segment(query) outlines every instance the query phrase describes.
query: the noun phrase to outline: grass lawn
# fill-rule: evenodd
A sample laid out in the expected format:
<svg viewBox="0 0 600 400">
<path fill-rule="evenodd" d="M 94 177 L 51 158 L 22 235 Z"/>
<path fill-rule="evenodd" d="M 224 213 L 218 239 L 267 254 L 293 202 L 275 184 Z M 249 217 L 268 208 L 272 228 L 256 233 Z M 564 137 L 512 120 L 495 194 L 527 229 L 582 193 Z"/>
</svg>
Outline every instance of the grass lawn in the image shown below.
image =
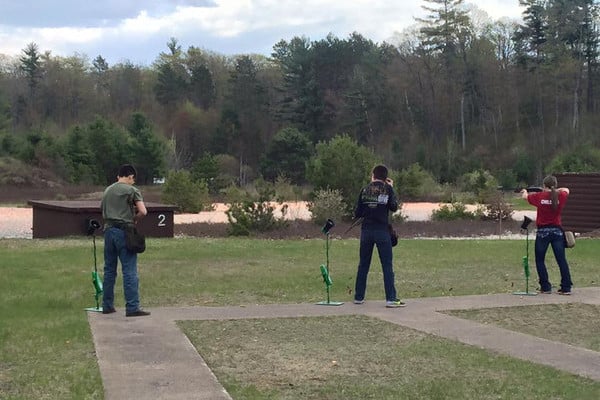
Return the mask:
<svg viewBox="0 0 600 400">
<path fill-rule="evenodd" d="M 241 355 L 249 364 L 240 364 L 237 368 L 252 369 L 252 354 L 264 346 L 271 348 L 278 363 L 298 366 L 303 375 L 285 370 L 283 379 L 265 383 L 234 371 L 229 375 L 218 372 L 229 367 L 218 359 L 212 366 L 228 388 L 240 398 L 369 398 L 359 386 L 368 385 L 377 396 L 370 398 L 391 398 L 396 380 L 408 389 L 406 398 L 441 399 L 480 398 L 486 387 L 499 398 L 513 399 L 521 395 L 528 398 L 587 399 L 600 393 L 599 383 L 426 335 L 375 320 L 341 317 L 266 321 L 251 321 L 205 322 L 182 322 L 192 339 L 198 335 L 211 338 L 199 352 L 221 356 L 224 349 L 239 345 Z M 0 246 L 0 399 L 102 399 L 103 391 L 86 314 L 83 309 L 94 305 L 91 277 L 93 258 L 91 238 L 41 240 L 3 239 Z M 151 239 L 147 251 L 139 258 L 141 301 L 146 308 L 179 305 L 224 305 L 313 302 L 323 300 L 325 295 L 319 269 L 325 258 L 325 240 L 289 240 L 283 241 L 244 239 Z M 525 240 L 402 240 L 394 250 L 398 291 L 403 298 L 449 295 L 507 293 L 523 287 L 521 260 L 525 250 Z M 358 240 L 331 240 L 330 267 L 333 280 L 332 299 L 351 302 L 358 251 Z M 582 239 L 568 255 L 576 287 L 599 286 L 598 240 Z M 375 257 L 367 288 L 367 299 L 383 300 L 382 273 Z M 290 383 L 302 387 L 307 397 L 287 397 L 290 375 L 306 378 Z M 555 310 L 540 310 L 549 319 L 529 322 L 540 330 L 550 320 L 556 326 L 559 316 Z M 116 291 L 118 312 L 123 312 L 122 283 L 118 279 Z M 342 341 L 329 342 L 334 336 L 317 333 L 326 327 L 344 336 Z M 558 282 L 558 269 L 549 253 L 549 266 L 552 282 Z M 336 348 L 337 367 L 332 368 L 328 348 Z M 97 255 L 100 271 L 102 262 L 102 245 L 99 239 Z M 556 392 L 540 392 L 540 381 Z M 224 329 L 231 330 L 225 341 L 218 333 Z M 298 334 L 298 325 L 313 334 Z M 348 393 L 350 397 L 340 397 L 334 393 Z M 374 368 L 356 367 L 363 363 Z M 358 351 L 359 359 L 350 358 Z M 568 337 L 560 339 L 571 343 Z"/>
<path fill-rule="evenodd" d="M 514 194 L 510 194 L 505 196 L 505 201 L 507 201 L 512 206 L 513 210 L 524 210 L 535 211 L 535 208 L 528 203 L 527 200 L 523 199 L 520 194 Z"/>
<path fill-rule="evenodd" d="M 179 323 L 234 399 L 378 399 L 425 399 L 516 399 L 521 397 L 531 399 L 597 399 L 600 392 L 600 383 L 573 376 L 548 367 L 514 359 L 365 316 L 341 316 L 337 317 L 280 319 L 271 320 L 187 321 Z"/>
<path fill-rule="evenodd" d="M 571 303 L 569 304 L 559 304 L 539 305 L 504 308 L 495 308 L 471 310 L 454 310 L 445 312 L 451 315 L 487 324 L 493 324 L 507 329 L 541 337 L 549 340 L 558 341 L 600 352 L 600 318 L 600 306 L 585 304 Z M 541 330 L 540 327 L 547 327 Z"/>
</svg>

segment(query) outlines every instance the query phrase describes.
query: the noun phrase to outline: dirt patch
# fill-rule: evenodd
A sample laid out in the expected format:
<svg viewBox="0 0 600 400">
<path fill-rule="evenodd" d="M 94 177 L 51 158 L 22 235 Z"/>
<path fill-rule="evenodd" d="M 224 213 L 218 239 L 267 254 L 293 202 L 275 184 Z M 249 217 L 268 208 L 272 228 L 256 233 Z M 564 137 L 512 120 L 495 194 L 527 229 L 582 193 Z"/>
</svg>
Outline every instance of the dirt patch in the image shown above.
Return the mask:
<svg viewBox="0 0 600 400">
<path fill-rule="evenodd" d="M 487 237 L 497 235 L 505 236 L 519 234 L 519 223 L 512 221 L 508 223 L 503 223 L 501 229 L 497 222 L 483 221 L 408 221 L 400 223 L 395 223 L 394 226 L 400 238 L 415 238 L 422 237 L 426 238 L 457 237 Z M 301 220 L 288 221 L 286 225 L 270 231 L 253 233 L 252 237 L 267 239 L 304 239 L 323 238 L 321 231 L 321 226 L 317 225 L 311 221 Z M 176 235 L 200 237 L 227 237 L 228 223 L 188 223 L 186 224 L 176 224 L 174 230 Z M 355 227 L 349 230 L 350 222 L 338 222 L 330 232 L 330 237 L 335 239 L 360 238 L 360 227 Z"/>
</svg>

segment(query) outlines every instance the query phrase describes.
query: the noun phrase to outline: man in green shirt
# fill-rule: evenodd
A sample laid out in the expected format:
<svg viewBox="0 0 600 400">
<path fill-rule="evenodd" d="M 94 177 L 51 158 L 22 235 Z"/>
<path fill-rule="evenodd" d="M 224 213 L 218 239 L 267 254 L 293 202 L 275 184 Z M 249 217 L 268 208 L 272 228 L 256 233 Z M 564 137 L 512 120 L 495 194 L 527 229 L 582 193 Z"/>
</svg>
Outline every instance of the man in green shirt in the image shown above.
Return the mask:
<svg viewBox="0 0 600 400">
<path fill-rule="evenodd" d="M 125 230 L 127 226 L 135 224 L 148 213 L 146 209 L 140 190 L 134 187 L 136 172 L 135 168 L 128 163 L 120 167 L 118 172 L 117 181 L 106 188 L 102 196 L 101 206 L 104 223 L 104 279 L 103 302 L 103 313 L 108 314 L 116 312 L 114 305 L 114 289 L 117 273 L 117 264 L 120 259 L 122 267 L 124 292 L 126 304 L 126 317 L 147 316 L 151 313 L 141 309 L 139 299 L 139 282 L 137 270 L 137 254 L 128 250 L 125 243 Z"/>
</svg>

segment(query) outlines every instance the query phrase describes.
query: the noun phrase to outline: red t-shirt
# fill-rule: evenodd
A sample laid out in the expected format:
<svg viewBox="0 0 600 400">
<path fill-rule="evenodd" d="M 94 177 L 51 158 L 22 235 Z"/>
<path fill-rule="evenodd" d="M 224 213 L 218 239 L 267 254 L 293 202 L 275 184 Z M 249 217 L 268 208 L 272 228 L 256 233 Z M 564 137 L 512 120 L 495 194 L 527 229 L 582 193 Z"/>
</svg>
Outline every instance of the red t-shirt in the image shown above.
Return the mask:
<svg viewBox="0 0 600 400">
<path fill-rule="evenodd" d="M 541 226 L 552 225 L 561 226 L 561 213 L 567 201 L 568 193 L 564 191 L 558 191 L 558 207 L 554 211 L 552 207 L 551 194 L 550 190 L 528 194 L 527 199 L 529 203 L 537 208 L 536 224 L 539 228 Z"/>
</svg>

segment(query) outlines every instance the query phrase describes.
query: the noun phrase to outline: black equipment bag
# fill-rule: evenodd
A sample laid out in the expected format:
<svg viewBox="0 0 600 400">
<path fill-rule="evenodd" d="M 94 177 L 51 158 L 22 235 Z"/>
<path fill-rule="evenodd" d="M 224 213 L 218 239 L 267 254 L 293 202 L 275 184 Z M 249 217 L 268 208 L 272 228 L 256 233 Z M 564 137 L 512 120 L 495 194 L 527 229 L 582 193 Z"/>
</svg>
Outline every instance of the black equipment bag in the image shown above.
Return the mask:
<svg viewBox="0 0 600 400">
<path fill-rule="evenodd" d="M 126 246 L 128 250 L 134 253 L 143 253 L 146 247 L 145 240 L 145 236 L 137 230 L 136 225 L 128 225 L 125 229 Z"/>
</svg>

